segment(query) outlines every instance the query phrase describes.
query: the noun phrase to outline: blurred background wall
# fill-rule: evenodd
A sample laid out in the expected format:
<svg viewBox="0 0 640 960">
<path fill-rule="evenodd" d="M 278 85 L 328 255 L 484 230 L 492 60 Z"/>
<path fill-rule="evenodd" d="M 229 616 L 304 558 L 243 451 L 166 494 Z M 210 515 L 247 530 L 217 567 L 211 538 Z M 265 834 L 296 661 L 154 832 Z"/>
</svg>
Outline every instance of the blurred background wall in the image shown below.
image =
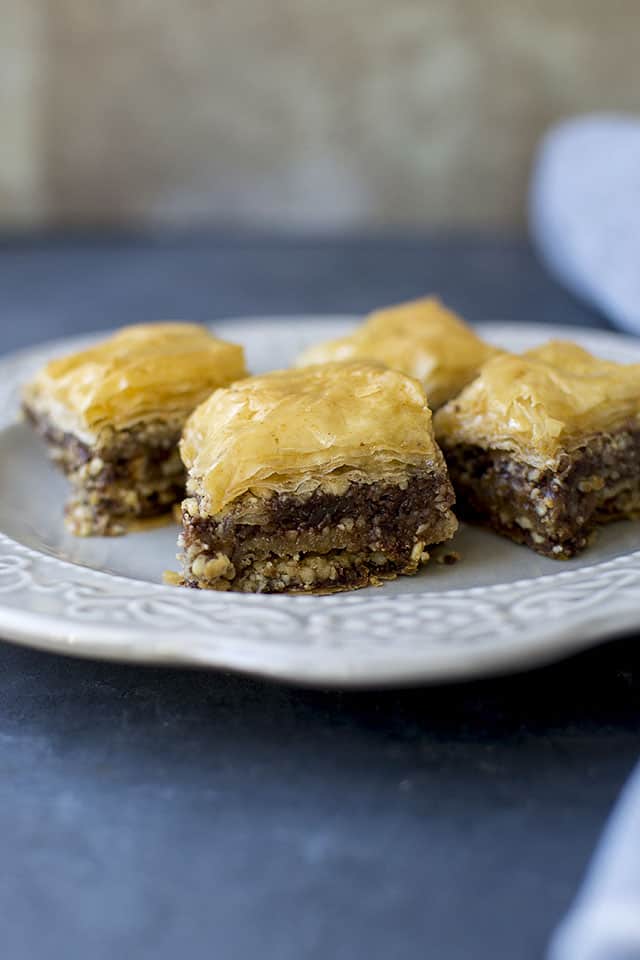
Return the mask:
<svg viewBox="0 0 640 960">
<path fill-rule="evenodd" d="M 574 112 L 597 110 L 640 110 L 640 2 L 633 0 L 0 0 L 0 130 L 0 225 L 231 222 L 315 227 L 389 223 L 512 224 L 521 220 L 528 170 L 534 145 L 549 123 Z"/>
</svg>

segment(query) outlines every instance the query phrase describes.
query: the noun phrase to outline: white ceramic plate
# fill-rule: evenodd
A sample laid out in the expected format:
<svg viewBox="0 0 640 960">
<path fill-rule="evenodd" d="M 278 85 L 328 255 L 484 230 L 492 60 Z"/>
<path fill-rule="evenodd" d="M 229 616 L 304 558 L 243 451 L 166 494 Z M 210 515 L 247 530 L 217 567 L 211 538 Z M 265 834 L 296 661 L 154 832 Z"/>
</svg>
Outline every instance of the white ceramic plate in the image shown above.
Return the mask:
<svg viewBox="0 0 640 960">
<path fill-rule="evenodd" d="M 640 625 L 640 523 L 617 523 L 603 529 L 593 547 L 569 563 L 548 560 L 482 530 L 464 527 L 448 547 L 461 553 L 462 561 L 452 567 L 430 563 L 419 575 L 348 594 L 319 597 L 262 596 L 188 591 L 161 584 L 162 571 L 175 567 L 176 528 L 170 525 L 120 538 L 75 539 L 66 533 L 61 520 L 66 483 L 48 463 L 41 445 L 25 424 L 16 422 L 20 385 L 47 357 L 79 347 L 85 340 L 50 345 L 0 359 L 0 636 L 53 651 L 150 663 L 186 664 L 227 668 L 306 684 L 363 686 L 450 680 L 518 669 L 553 660 Z M 344 333 L 355 319 L 301 317 L 235 321 L 216 324 L 217 333 L 246 345 L 250 367 L 256 372 L 286 365 L 308 343 Z M 553 335 L 574 338 L 599 355 L 628 362 L 640 360 L 640 342 L 608 333 L 555 329 Z M 481 331 L 492 342 L 518 351 L 548 338 L 549 327 L 490 325 Z"/>
</svg>

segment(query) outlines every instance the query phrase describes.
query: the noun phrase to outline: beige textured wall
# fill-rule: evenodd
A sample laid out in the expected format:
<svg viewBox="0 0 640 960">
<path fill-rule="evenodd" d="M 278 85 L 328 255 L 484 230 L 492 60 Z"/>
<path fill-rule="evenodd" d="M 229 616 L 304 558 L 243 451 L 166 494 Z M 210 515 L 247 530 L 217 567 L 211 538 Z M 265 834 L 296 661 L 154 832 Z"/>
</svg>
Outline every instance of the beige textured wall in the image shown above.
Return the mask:
<svg viewBox="0 0 640 960">
<path fill-rule="evenodd" d="M 0 88 L 0 222 L 232 221 L 317 226 L 389 222 L 510 223 L 520 220 L 532 148 L 551 121 L 577 111 L 610 109 L 640 111 L 640 2 L 634 0 L 285 0 L 0 0 L 0 60 L 3 78 Z"/>
</svg>

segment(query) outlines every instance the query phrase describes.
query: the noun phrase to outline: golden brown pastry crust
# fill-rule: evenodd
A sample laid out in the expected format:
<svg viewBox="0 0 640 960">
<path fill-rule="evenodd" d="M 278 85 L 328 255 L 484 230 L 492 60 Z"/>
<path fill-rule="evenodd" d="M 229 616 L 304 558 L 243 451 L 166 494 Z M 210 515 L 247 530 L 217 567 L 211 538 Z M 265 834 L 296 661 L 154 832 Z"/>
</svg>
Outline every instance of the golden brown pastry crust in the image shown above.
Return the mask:
<svg viewBox="0 0 640 960">
<path fill-rule="evenodd" d="M 441 467 L 443 458 L 434 440 L 431 415 L 421 384 L 399 373 L 371 364 L 354 362 L 328 364 L 272 373 L 243 380 L 215 393 L 195 410 L 186 424 L 181 447 L 182 458 L 189 471 L 188 492 L 197 496 L 204 514 L 214 514 L 249 490 L 261 497 L 280 490 L 303 493 L 321 486 L 328 492 L 341 493 L 351 482 L 402 481 L 408 465 L 424 464 L 428 460 Z"/>
<path fill-rule="evenodd" d="M 354 359 L 367 360 L 383 363 L 419 380 L 425 388 L 430 405 L 434 410 L 461 391 L 477 374 L 483 363 L 497 352 L 495 348 L 485 343 L 454 313 L 445 307 L 437 298 L 428 297 L 373 312 L 360 327 L 348 336 L 312 347 L 303 353 L 297 361 L 298 366 Z"/>
<path fill-rule="evenodd" d="M 615 431 L 626 424 L 640 425 L 640 364 L 626 365 L 598 359 L 574 343 L 561 341 L 551 341 L 520 356 L 506 354 L 492 358 L 483 368 L 478 378 L 455 399 L 440 410 L 435 419 L 436 434 L 448 444 L 465 443 L 513 451 L 532 465 L 543 465 L 553 461 L 561 452 L 581 444 L 588 436 Z"/>
<path fill-rule="evenodd" d="M 215 338 L 202 326 L 185 323 L 154 323 L 125 327 L 108 339 L 86 350 L 51 361 L 24 390 L 25 404 L 34 412 L 47 414 L 56 426 L 90 442 L 105 426 L 120 430 L 149 419 L 183 420 L 211 391 L 246 375 L 242 347 Z"/>
</svg>

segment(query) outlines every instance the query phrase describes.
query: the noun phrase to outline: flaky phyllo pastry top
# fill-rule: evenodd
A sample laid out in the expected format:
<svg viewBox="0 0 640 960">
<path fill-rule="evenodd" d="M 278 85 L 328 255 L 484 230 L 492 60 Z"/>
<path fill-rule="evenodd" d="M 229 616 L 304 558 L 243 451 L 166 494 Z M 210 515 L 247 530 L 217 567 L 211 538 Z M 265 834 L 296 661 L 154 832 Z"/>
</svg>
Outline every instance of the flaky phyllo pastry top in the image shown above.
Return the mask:
<svg viewBox="0 0 640 960">
<path fill-rule="evenodd" d="M 180 422 L 214 389 L 246 375 L 242 348 L 215 338 L 202 326 L 185 323 L 154 323 L 126 327 L 108 339 L 86 350 L 51 361 L 25 389 L 24 400 L 32 410 L 45 414 L 61 429 L 92 440 L 104 427 L 122 429 L 144 420 L 157 419 Z"/>
<path fill-rule="evenodd" d="M 268 496 L 275 491 L 307 492 L 320 486 L 340 494 L 352 480 L 402 482 L 406 477 L 407 467 L 432 465 L 442 468 L 442 456 L 433 438 L 431 414 L 421 384 L 397 372 L 366 363 L 350 362 L 321 365 L 252 377 L 217 391 L 193 412 L 186 425 L 181 446 L 182 457 L 189 471 L 188 492 L 200 498 L 205 513 L 214 514 L 248 491 L 258 496 Z"/>
<path fill-rule="evenodd" d="M 456 398 L 440 410 L 435 419 L 436 434 L 446 443 L 467 443 L 513 450 L 535 466 L 555 459 L 563 450 L 575 448 L 594 434 L 612 432 L 628 426 L 640 428 L 640 364 L 627 365 L 598 359 L 572 342 L 551 341 L 520 356 L 503 354 L 494 358 L 485 365 L 477 379 Z"/>
<path fill-rule="evenodd" d="M 435 298 L 429 297 L 374 312 L 351 335 L 310 348 L 298 358 L 297 366 L 353 359 L 373 360 L 398 370 L 419 380 L 425 388 L 430 406 L 435 409 L 454 396 L 475 376 L 484 362 L 498 351 L 483 341 L 456 315 Z"/>
</svg>

